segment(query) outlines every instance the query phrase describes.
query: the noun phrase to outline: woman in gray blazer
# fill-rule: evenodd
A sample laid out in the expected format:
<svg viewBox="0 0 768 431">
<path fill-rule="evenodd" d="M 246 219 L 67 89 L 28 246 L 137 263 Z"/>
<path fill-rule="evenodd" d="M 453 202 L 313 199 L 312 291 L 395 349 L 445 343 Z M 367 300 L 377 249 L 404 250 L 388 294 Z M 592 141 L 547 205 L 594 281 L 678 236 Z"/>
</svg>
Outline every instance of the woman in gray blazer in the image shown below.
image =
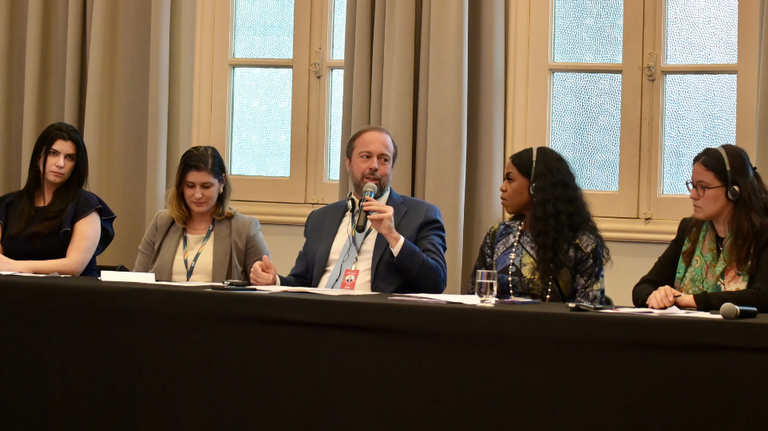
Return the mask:
<svg viewBox="0 0 768 431">
<path fill-rule="evenodd" d="M 143 272 L 154 272 L 157 280 L 170 281 L 195 281 L 218 282 L 230 279 L 248 280 L 252 264 L 270 254 L 260 229 L 260 222 L 255 218 L 238 214 L 228 205 L 232 187 L 228 181 L 225 163 L 217 150 L 210 146 L 191 147 L 183 154 L 177 171 L 175 188 L 168 191 L 167 209 L 159 211 L 145 233 L 133 270 Z"/>
</svg>

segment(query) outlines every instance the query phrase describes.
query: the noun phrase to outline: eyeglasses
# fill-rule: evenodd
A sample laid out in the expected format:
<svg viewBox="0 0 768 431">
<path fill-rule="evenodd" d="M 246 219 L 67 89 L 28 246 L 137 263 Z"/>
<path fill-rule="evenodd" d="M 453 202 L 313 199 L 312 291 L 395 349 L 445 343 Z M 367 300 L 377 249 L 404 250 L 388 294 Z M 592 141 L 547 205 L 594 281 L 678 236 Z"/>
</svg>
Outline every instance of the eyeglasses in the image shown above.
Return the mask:
<svg viewBox="0 0 768 431">
<path fill-rule="evenodd" d="M 702 197 L 704 196 L 706 191 L 712 189 L 720 188 L 721 187 L 725 187 L 725 185 L 714 186 L 712 187 L 707 187 L 703 185 L 700 183 L 695 184 L 691 181 L 686 181 L 686 186 L 689 192 L 691 192 L 695 189 L 697 191 L 698 195 Z"/>
</svg>

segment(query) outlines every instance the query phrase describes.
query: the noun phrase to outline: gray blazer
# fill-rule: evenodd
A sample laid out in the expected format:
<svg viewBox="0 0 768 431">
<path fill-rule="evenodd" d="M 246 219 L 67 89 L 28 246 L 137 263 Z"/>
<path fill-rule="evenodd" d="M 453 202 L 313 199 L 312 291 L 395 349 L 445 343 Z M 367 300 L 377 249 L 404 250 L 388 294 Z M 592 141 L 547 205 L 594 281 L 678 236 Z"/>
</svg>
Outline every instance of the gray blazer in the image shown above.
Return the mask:
<svg viewBox="0 0 768 431">
<path fill-rule="evenodd" d="M 232 218 L 217 220 L 214 231 L 215 235 L 213 254 L 213 265 L 212 282 L 220 282 L 228 279 L 249 280 L 251 266 L 265 255 L 269 255 L 269 251 L 260 229 L 260 223 L 256 218 L 236 213 Z M 139 272 L 153 272 L 159 281 L 171 281 L 173 263 L 182 235 L 182 227 L 178 225 L 166 210 L 161 210 L 155 216 L 152 222 L 145 232 L 133 270 Z"/>
</svg>

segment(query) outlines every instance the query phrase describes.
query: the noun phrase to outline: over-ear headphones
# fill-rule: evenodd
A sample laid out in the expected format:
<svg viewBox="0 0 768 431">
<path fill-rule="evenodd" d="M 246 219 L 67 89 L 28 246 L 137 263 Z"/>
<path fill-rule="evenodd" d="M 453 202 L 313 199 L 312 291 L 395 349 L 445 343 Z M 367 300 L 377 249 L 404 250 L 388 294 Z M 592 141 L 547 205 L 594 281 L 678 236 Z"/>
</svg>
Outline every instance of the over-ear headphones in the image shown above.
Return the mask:
<svg viewBox="0 0 768 431">
<path fill-rule="evenodd" d="M 536 164 L 537 154 L 537 148 L 539 147 L 532 147 L 532 164 L 530 178 L 529 194 L 533 196 L 534 194 L 535 185 L 534 178 Z"/>
<path fill-rule="evenodd" d="M 347 196 L 347 211 L 353 213 L 354 215 L 356 203 L 355 205 L 355 200 L 353 197 L 353 193 L 354 192 L 350 191 Z"/>
<path fill-rule="evenodd" d="M 726 151 L 722 146 L 717 147 L 717 149 L 721 154 L 724 160 L 726 169 L 727 177 L 727 190 L 726 195 L 729 201 L 735 201 L 739 198 L 740 194 L 740 190 L 738 186 L 733 185 L 730 166 Z"/>
</svg>

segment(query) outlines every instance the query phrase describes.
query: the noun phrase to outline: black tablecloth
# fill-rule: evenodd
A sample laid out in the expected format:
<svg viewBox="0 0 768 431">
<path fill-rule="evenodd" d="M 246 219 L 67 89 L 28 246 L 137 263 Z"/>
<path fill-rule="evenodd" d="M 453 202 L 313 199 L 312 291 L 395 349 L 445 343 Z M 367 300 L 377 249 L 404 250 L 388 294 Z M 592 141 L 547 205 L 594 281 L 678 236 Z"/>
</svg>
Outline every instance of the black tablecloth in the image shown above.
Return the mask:
<svg viewBox="0 0 768 431">
<path fill-rule="evenodd" d="M 402 303 L 381 295 L 334 298 L 308 294 L 267 294 L 206 291 L 200 288 L 111 283 L 87 278 L 37 278 L 0 275 L 0 429 L 140 429 L 144 430 L 273 429 L 550 429 L 764 428 L 768 425 L 768 412 L 763 408 L 768 380 L 768 315 L 740 322 L 672 317 L 647 317 L 569 312 L 563 304 L 507 306 L 490 309 L 469 306 Z"/>
</svg>

